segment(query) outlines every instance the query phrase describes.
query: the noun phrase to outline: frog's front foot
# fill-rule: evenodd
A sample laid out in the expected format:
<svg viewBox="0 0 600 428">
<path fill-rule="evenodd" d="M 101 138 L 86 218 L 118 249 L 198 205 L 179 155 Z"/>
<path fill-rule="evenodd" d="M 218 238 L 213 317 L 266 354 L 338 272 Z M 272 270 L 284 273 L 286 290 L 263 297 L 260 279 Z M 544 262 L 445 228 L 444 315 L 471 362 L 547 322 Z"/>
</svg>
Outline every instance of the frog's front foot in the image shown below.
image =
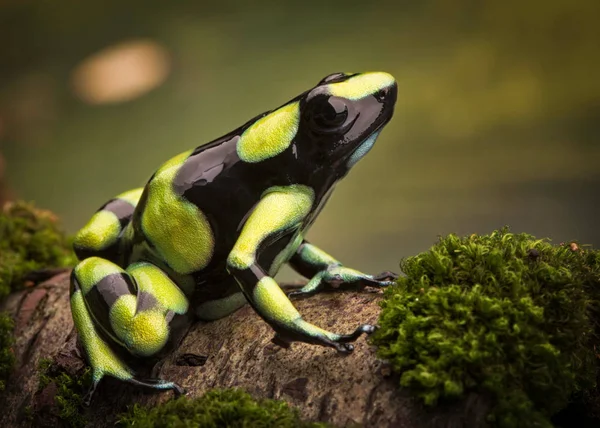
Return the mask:
<svg viewBox="0 0 600 428">
<path fill-rule="evenodd" d="M 307 297 L 323 291 L 350 290 L 360 290 L 367 286 L 381 288 L 395 284 L 398 275 L 389 271 L 385 271 L 375 275 L 369 275 L 353 269 L 339 265 L 333 265 L 318 273 L 301 289 L 292 291 L 288 293 L 288 297 Z"/>
<path fill-rule="evenodd" d="M 173 383 L 173 385 L 172 390 L 173 390 L 176 397 L 179 397 L 187 394 L 187 390 L 183 387 L 180 385 L 176 383 Z"/>
<path fill-rule="evenodd" d="M 374 325 L 364 324 L 356 328 L 354 332 L 346 335 L 341 335 L 328 332 L 315 327 L 315 336 L 312 337 L 312 340 L 301 340 L 306 342 L 334 348 L 341 354 L 350 354 L 354 349 L 354 345 L 350 343 L 356 341 L 361 335 L 365 334 L 370 335 L 377 329 Z M 289 348 L 292 341 L 298 340 L 293 334 L 287 334 L 284 332 L 278 332 L 272 340 L 273 343 L 284 348 Z"/>
<path fill-rule="evenodd" d="M 363 334 L 371 335 L 376 329 L 375 325 L 363 324 L 358 327 L 353 333 L 346 335 L 341 335 L 340 337 L 333 341 L 335 347 L 337 351 L 343 354 L 347 354 L 351 353 L 354 349 L 354 345 L 348 342 L 353 342 L 359 338 Z"/>
<path fill-rule="evenodd" d="M 386 287 L 395 284 L 400 275 L 390 271 L 384 271 L 376 275 L 372 276 L 372 281 L 377 282 L 377 287 Z"/>
</svg>

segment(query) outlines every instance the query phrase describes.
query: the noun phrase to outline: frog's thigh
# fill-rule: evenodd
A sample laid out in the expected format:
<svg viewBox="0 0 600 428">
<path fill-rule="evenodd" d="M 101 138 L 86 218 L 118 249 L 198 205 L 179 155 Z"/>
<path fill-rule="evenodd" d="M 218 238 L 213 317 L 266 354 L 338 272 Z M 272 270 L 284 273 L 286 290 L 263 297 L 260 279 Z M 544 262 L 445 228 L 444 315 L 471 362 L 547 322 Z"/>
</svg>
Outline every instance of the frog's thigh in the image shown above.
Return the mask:
<svg viewBox="0 0 600 428">
<path fill-rule="evenodd" d="M 134 355 L 143 357 L 154 355 L 163 348 L 169 337 L 169 324 L 175 314 L 184 314 L 188 307 L 187 298 L 171 280 L 158 268 L 148 263 L 137 263 L 132 265 L 125 271 L 110 261 L 96 257 L 83 260 L 74 269 L 71 282 L 71 303 L 74 321 L 90 363 L 94 370 L 94 380 L 96 384 L 104 374 L 139 384 L 139 380 L 133 378 L 132 371 L 124 365 L 100 336 L 100 331 Z M 174 388 L 170 382 L 155 382 L 151 386 L 158 388 Z"/>
</svg>

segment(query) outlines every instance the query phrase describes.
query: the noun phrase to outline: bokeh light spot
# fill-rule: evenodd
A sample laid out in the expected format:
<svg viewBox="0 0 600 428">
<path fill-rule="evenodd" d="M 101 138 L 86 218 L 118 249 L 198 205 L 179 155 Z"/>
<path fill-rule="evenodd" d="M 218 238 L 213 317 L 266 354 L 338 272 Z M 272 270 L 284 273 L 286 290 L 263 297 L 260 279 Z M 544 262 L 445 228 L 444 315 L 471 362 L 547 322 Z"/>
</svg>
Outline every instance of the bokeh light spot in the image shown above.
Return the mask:
<svg viewBox="0 0 600 428">
<path fill-rule="evenodd" d="M 161 85 L 166 79 L 170 71 L 170 60 L 167 50 L 156 42 L 149 40 L 132 40 L 107 47 L 83 60 L 74 70 L 71 77 L 72 86 L 75 93 L 82 101 L 91 104 L 99 104 L 118 103 L 133 100 Z"/>
</svg>

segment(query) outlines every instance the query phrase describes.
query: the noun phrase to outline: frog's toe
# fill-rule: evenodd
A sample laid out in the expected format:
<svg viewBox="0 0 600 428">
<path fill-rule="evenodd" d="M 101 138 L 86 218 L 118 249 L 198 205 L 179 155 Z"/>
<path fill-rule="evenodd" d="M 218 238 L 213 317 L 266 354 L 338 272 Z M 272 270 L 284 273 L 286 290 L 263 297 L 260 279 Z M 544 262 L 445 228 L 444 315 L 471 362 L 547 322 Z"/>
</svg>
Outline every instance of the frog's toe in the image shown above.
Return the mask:
<svg viewBox="0 0 600 428">
<path fill-rule="evenodd" d="M 363 324 L 358 327 L 352 335 L 356 338 L 363 334 L 370 334 L 374 332 L 376 328 L 375 326 L 368 324 Z"/>
<path fill-rule="evenodd" d="M 336 341 L 336 343 L 341 344 L 346 344 L 349 342 L 353 342 L 359 338 L 363 333 L 368 335 L 374 332 L 376 328 L 375 326 L 367 324 L 363 324 L 358 327 L 353 333 L 346 335 L 340 336 Z"/>
<path fill-rule="evenodd" d="M 383 283 L 393 283 L 398 279 L 399 275 L 393 272 L 389 271 L 385 271 L 378 274 L 373 277 L 374 280 L 379 281 Z"/>
<path fill-rule="evenodd" d="M 376 326 L 372 325 L 363 325 L 362 328 L 362 332 L 363 332 L 368 335 L 369 335 L 375 332 L 377 328 Z"/>
<path fill-rule="evenodd" d="M 296 290 L 287 293 L 287 297 L 290 298 L 297 298 L 308 297 L 313 295 L 316 294 L 316 291 L 308 291 Z"/>
<path fill-rule="evenodd" d="M 172 388 L 174 392 L 177 397 L 186 395 L 188 391 L 183 387 L 180 385 L 176 383 L 173 383 L 173 388 Z"/>
<path fill-rule="evenodd" d="M 92 384 L 82 399 L 82 403 L 84 407 L 89 407 L 92 399 L 94 395 L 98 382 L 92 382 Z"/>
<path fill-rule="evenodd" d="M 336 350 L 341 353 L 344 354 L 348 354 L 353 352 L 354 348 L 354 346 L 352 344 L 348 343 L 336 343 L 335 346 Z"/>
</svg>

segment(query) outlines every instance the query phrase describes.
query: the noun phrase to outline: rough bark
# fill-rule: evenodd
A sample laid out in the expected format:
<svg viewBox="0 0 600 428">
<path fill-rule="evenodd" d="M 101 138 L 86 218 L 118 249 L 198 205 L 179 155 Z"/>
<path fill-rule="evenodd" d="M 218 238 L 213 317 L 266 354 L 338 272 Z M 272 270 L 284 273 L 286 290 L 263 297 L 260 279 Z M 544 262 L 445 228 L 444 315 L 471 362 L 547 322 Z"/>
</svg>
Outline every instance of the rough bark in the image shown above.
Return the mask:
<svg viewBox="0 0 600 428">
<path fill-rule="evenodd" d="M 287 350 L 272 344 L 273 330 L 247 306 L 227 318 L 213 322 L 195 324 L 176 351 L 165 359 L 160 376 L 185 386 L 190 397 L 199 396 L 213 387 L 241 387 L 256 397 L 283 399 L 298 408 L 305 419 L 327 421 L 339 426 L 392 427 L 419 427 L 442 421 L 444 426 L 475 426 L 487 405 L 478 397 L 471 397 L 460 406 L 427 413 L 405 393 L 398 391 L 397 382 L 390 374 L 389 368 L 376 358 L 374 350 L 363 338 L 357 340 L 354 353 L 346 356 L 338 355 L 333 349 L 297 343 Z M 77 351 L 75 333 L 69 307 L 68 273 L 64 273 L 36 287 L 10 296 L 3 306 L 15 317 L 15 326 L 17 367 L 9 381 L 0 418 L 0 426 L 56 426 L 61 422 L 57 419 L 53 397 L 53 384 L 38 392 L 39 379 L 38 364 L 42 358 L 52 358 L 69 374 L 79 373 L 84 364 Z M 320 295 L 295 302 L 297 307 L 307 320 L 333 331 L 350 332 L 360 323 L 377 323 L 380 293 L 341 292 Z M 172 392 L 155 392 L 139 388 L 109 378 L 102 381 L 88 410 L 91 426 L 103 427 L 114 426 L 115 416 L 133 403 L 156 404 L 172 398 Z M 34 412 L 34 421 L 25 416 Z"/>
</svg>

